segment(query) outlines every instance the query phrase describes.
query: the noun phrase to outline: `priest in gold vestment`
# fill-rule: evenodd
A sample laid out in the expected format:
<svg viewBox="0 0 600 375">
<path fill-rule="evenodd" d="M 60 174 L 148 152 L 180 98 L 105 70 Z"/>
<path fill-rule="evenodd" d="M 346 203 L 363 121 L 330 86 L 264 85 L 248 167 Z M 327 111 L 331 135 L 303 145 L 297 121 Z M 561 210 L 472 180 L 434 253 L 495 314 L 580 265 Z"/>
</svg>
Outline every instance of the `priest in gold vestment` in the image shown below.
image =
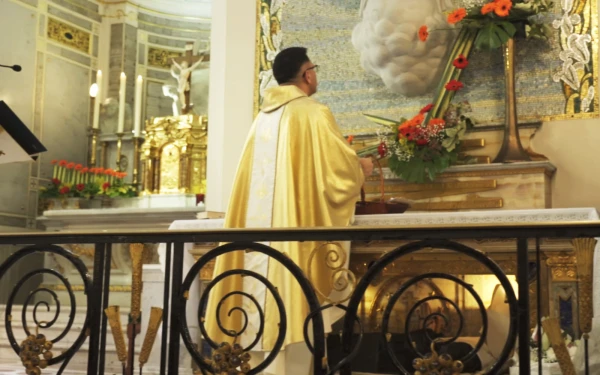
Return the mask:
<svg viewBox="0 0 600 375">
<path fill-rule="evenodd" d="M 284 50 L 276 57 L 273 67 L 274 75 L 280 86 L 266 90 L 260 112 L 251 129 L 242 154 L 225 219 L 225 228 L 342 227 L 351 224 L 355 208 L 365 176 L 373 172 L 370 159 L 360 159 L 343 137 L 330 110 L 310 97 L 317 89 L 317 68 L 307 56 L 305 48 L 296 47 Z M 288 325 L 284 349 L 264 373 L 281 375 L 310 374 L 312 365 L 310 354 L 303 341 L 303 324 L 309 312 L 302 290 L 291 274 L 276 261 L 260 253 L 239 251 L 217 257 L 214 276 L 232 269 L 248 269 L 267 277 L 271 283 L 277 287 L 286 309 Z M 221 332 L 215 321 L 217 304 L 230 291 L 243 291 L 254 296 L 265 310 L 265 330 L 262 339 L 251 351 L 255 366 L 265 358 L 264 353 L 272 349 L 278 334 L 279 313 L 273 298 L 263 285 L 249 277 L 232 276 L 222 280 L 211 292 L 205 318 L 208 336 L 216 342 L 232 342 L 231 338 Z M 239 341 L 245 347 L 255 340 L 259 324 L 258 311 L 249 299 L 235 296 L 227 299 L 221 308 L 221 321 L 226 329 L 241 330 L 242 314 L 234 310 L 230 317 L 228 313 L 233 307 L 241 307 L 248 313 L 248 326 Z M 316 242 L 273 242 L 266 244 L 287 255 L 308 274 L 308 261 L 312 251 L 321 244 Z M 325 254 L 316 255 L 310 266 L 313 286 L 326 296 L 332 291 L 332 272 L 325 263 Z M 325 327 L 328 331 L 335 318 L 328 310 L 324 314 Z"/>
</svg>

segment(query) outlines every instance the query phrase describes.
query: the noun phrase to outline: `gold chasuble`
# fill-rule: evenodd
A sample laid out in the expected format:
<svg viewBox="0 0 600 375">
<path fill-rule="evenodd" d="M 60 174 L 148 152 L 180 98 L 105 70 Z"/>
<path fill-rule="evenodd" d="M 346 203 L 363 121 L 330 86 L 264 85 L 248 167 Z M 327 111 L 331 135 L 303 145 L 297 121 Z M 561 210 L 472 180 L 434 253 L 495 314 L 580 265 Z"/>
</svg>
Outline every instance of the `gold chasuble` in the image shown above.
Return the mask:
<svg viewBox="0 0 600 375">
<path fill-rule="evenodd" d="M 225 221 L 225 228 L 316 227 L 342 227 L 350 224 L 364 179 L 359 159 L 343 137 L 330 110 L 325 106 L 310 98 L 295 85 L 275 87 L 266 91 L 263 105 L 250 131 L 239 165 Z M 285 345 L 303 341 L 303 324 L 309 312 L 307 304 L 301 289 L 291 274 L 276 261 L 256 252 L 247 253 L 241 251 L 217 257 L 214 276 L 232 269 L 248 269 L 266 276 L 276 286 L 285 305 L 288 323 Z M 265 309 L 265 329 L 263 340 L 253 350 L 269 351 L 273 348 L 278 332 L 279 314 L 274 300 L 263 285 L 250 277 L 233 276 L 223 280 L 211 291 L 205 319 L 208 335 L 216 342 L 231 342 L 231 338 L 222 334 L 216 323 L 216 308 L 219 301 L 229 292 L 242 290 L 254 296 Z M 233 308 L 242 306 L 248 314 L 248 326 L 240 341 L 245 346 L 254 341 L 260 321 L 257 310 L 249 299 L 234 296 L 227 299 L 221 308 L 221 321 L 226 329 L 241 330 L 242 314 L 235 309 L 228 318 L 227 313 Z M 309 255 L 321 243 L 313 242 L 274 242 L 266 244 L 287 255 L 307 273 Z M 325 254 L 314 258 L 311 266 L 312 284 L 327 296 L 331 291 L 332 271 L 325 265 Z"/>
</svg>

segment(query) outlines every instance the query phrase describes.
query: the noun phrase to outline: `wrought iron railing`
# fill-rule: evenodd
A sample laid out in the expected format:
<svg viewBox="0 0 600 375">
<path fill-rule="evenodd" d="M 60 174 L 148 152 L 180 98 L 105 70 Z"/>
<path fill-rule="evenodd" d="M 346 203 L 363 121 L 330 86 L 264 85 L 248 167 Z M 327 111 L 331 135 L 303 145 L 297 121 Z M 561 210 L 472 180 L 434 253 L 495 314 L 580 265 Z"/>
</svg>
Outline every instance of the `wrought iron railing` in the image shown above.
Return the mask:
<svg viewBox="0 0 600 375">
<path fill-rule="evenodd" d="M 111 325 L 105 312 L 109 306 L 113 244 L 167 243 L 163 312 L 155 317 L 164 321 L 160 341 L 160 374 L 178 374 L 180 370 L 180 351 L 187 349 L 201 374 L 258 374 L 269 366 L 282 349 L 289 326 L 286 311 L 277 286 L 260 274 L 249 270 L 232 269 L 217 276 L 206 285 L 199 300 L 198 321 L 203 340 L 213 350 L 210 354 L 190 334 L 187 314 L 190 287 L 203 268 L 218 256 L 240 250 L 262 253 L 285 268 L 298 283 L 310 310 L 303 327 L 306 344 L 313 357 L 313 374 L 350 374 L 356 360 L 364 349 L 364 330 L 358 311 L 367 289 L 390 264 L 409 254 L 433 248 L 462 254 L 485 266 L 499 281 L 506 294 L 509 314 L 509 326 L 502 352 L 489 367 L 478 370 L 495 375 L 504 370 L 514 350 L 518 353 L 521 374 L 530 374 L 530 339 L 529 292 L 532 269 L 540 273 L 540 238 L 588 239 L 600 236 L 600 225 L 596 223 L 533 224 L 394 227 L 329 229 L 217 230 L 204 231 L 51 233 L 0 234 L 0 244 L 24 246 L 0 265 L 0 283 L 14 264 L 34 254 L 53 254 L 67 260 L 78 273 L 85 297 L 85 317 L 79 334 L 59 355 L 52 350 L 72 330 L 77 308 L 77 299 L 71 281 L 59 272 L 46 268 L 33 270 L 20 278 L 12 288 L 5 310 L 5 329 L 16 360 L 21 361 L 28 374 L 41 374 L 47 367 L 62 374 L 87 340 L 87 375 L 105 374 L 107 342 L 110 336 L 108 328 L 121 329 Z M 393 365 L 396 374 L 460 374 L 483 346 L 488 330 L 486 308 L 474 288 L 456 276 L 444 273 L 444 265 L 440 264 L 440 271 L 415 276 L 392 293 L 384 310 L 378 339 Z M 260 310 L 256 339 L 244 348 L 236 340 L 247 326 L 246 321 L 240 331 L 228 330 L 221 321 L 216 322 L 222 331 L 232 339 L 230 343 L 217 342 L 208 336 L 205 319 L 209 293 L 223 279 L 234 275 L 257 279 L 273 296 L 279 316 L 279 327 L 274 347 L 264 359 L 250 368 L 250 353 L 264 332 L 264 314 Z M 354 290 L 340 301 L 324 300 L 312 286 L 309 272 L 305 272 L 286 255 L 260 242 L 303 241 L 335 242 L 405 240 L 410 242 L 385 254 L 371 265 L 358 282 L 347 280 Z M 458 339 L 465 324 L 461 308 L 452 300 L 443 296 L 431 295 L 414 303 L 402 320 L 406 323 L 402 337 L 408 351 L 400 351 L 389 325 L 394 306 L 409 288 L 424 279 L 444 279 L 456 283 L 473 296 L 481 316 L 482 328 L 478 342 L 458 355 L 448 349 Z M 516 244 L 518 296 L 502 269 L 487 254 L 457 242 L 462 239 L 514 239 Z M 69 300 L 65 328 L 52 339 L 42 333 L 54 326 L 64 309 L 54 291 L 43 286 L 28 292 L 20 316 L 13 314 L 16 294 L 24 292 L 21 286 L 36 275 L 46 275 L 57 278 L 63 284 Z M 184 243 L 226 243 L 204 254 L 184 275 Z M 342 309 L 345 315 L 338 335 L 326 335 L 322 313 L 328 309 Z M 447 308 L 421 317 L 420 337 L 416 340 L 414 330 L 409 326 L 413 316 L 422 305 L 436 300 Z M 77 255 L 65 249 L 64 244 L 95 244 L 93 269 L 89 269 Z M 426 328 L 433 320 L 449 325 L 450 319 L 445 313 L 451 309 L 458 318 L 451 336 L 440 336 Z M 230 290 L 223 298 L 238 296 L 250 300 L 259 311 L 261 307 L 252 295 L 242 290 Z M 591 288 L 583 284 L 580 289 L 588 305 L 582 306 L 591 318 Z M 118 358 L 125 363 L 124 372 L 133 373 L 135 351 L 130 350 L 128 359 Z M 52 319 L 44 321 L 37 315 L 41 308 L 55 311 Z M 342 347 L 337 357 L 328 343 L 335 336 Z M 590 322 L 582 323 L 584 335 L 587 371 L 587 337 L 591 328 Z M 537 314 L 538 326 L 542 326 L 538 273 Z M 135 346 L 135 335 L 130 333 L 129 346 Z M 243 306 L 234 308 L 248 319 Z M 528 249 L 529 240 L 535 240 L 536 249 Z M 139 331 L 135 315 L 132 329 Z M 538 357 L 540 374 L 542 368 L 540 350 Z M 587 273 L 585 283 L 592 282 Z"/>
</svg>

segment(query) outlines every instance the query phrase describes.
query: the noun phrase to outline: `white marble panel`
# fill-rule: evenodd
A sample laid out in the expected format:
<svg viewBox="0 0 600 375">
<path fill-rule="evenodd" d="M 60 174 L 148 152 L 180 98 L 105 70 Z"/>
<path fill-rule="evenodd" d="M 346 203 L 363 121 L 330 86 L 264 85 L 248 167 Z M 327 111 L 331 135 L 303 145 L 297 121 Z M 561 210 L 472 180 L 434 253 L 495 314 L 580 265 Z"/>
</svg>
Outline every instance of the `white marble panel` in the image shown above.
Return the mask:
<svg viewBox="0 0 600 375">
<path fill-rule="evenodd" d="M 44 89 L 43 135 L 42 140 L 48 150 L 42 160 L 42 172 L 40 177 L 45 178 L 52 177 L 52 168 L 49 162 L 53 159 L 64 159 L 80 163 L 86 163 L 87 155 L 87 134 L 89 110 L 89 70 L 59 58 L 47 56 L 46 69 Z"/>
<path fill-rule="evenodd" d="M 10 69 L 0 68 L 0 100 L 5 101 L 26 125 L 33 128 L 33 97 L 35 77 L 36 30 L 37 20 L 36 12 L 20 4 L 6 0 L 0 0 L 0 35 L 4 35 L 0 40 L 0 64 L 8 65 L 21 64 L 22 72 L 15 72 Z M 26 195 L 29 171 L 29 166 L 26 162 L 12 165 L 4 165 L 0 171 L 0 212 L 22 215 L 26 215 Z"/>
</svg>

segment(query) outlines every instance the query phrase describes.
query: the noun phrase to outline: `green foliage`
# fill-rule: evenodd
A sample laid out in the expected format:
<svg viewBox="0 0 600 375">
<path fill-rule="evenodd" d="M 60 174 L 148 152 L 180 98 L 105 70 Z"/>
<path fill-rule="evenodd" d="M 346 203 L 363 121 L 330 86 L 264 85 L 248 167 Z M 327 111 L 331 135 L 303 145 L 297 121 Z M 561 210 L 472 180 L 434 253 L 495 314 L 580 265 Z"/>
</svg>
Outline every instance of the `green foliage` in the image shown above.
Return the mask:
<svg viewBox="0 0 600 375">
<path fill-rule="evenodd" d="M 416 147 L 414 157 L 406 161 L 399 160 L 394 154 L 390 156 L 388 163 L 390 170 L 404 181 L 414 183 L 423 183 L 428 180 L 433 181 L 439 173 L 441 173 L 457 160 L 457 151 L 449 151 L 440 146 L 436 147 Z"/>
<path fill-rule="evenodd" d="M 133 185 L 123 183 L 122 179 L 118 179 L 113 182 L 113 184 L 108 187 L 105 192 L 106 195 L 112 198 L 117 197 L 133 197 L 137 196 L 137 192 Z"/>
<path fill-rule="evenodd" d="M 478 49 L 490 50 L 499 48 L 515 35 L 516 31 L 516 27 L 511 23 L 507 21 L 500 21 L 498 22 L 488 22 L 480 29 L 475 42 L 475 47 Z"/>
</svg>

